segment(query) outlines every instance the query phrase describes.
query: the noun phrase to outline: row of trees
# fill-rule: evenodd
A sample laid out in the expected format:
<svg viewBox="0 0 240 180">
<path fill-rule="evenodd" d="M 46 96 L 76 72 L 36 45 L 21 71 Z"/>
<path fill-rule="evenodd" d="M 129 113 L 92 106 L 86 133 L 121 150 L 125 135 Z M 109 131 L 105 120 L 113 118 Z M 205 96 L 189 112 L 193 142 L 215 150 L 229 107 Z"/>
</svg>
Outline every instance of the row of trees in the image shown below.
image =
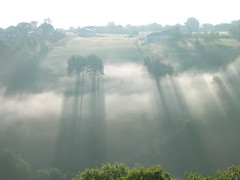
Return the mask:
<svg viewBox="0 0 240 180">
<path fill-rule="evenodd" d="M 30 163 L 19 154 L 17 154 L 9 150 L 2 150 L 4 151 L 0 151 L 0 179 L 17 180 L 30 180 L 34 179 L 37 180 L 67 180 L 71 179 L 72 175 L 71 174 L 63 173 L 59 169 L 52 167 L 53 168 L 36 169 L 38 170 L 33 169 Z"/>
<path fill-rule="evenodd" d="M 53 44 L 57 41 L 63 38 L 65 34 L 61 32 L 55 30 L 51 23 L 51 19 L 47 19 L 39 26 L 37 26 L 38 22 L 34 21 L 30 23 L 23 22 L 18 24 L 17 26 L 11 26 L 5 29 L 0 29 L 0 83 L 4 85 L 8 92 L 25 91 L 31 90 L 36 80 L 36 76 L 38 71 L 38 65 L 40 60 L 47 55 Z"/>
<path fill-rule="evenodd" d="M 38 26 L 38 22 L 37 21 L 33 21 L 29 23 L 27 22 L 23 22 L 19 23 L 15 26 L 11 26 L 5 29 L 0 28 L 0 39 L 1 39 L 10 43 L 16 44 L 21 42 L 23 40 L 29 38 L 39 39 L 48 41 L 52 42 L 56 42 L 65 36 L 65 34 L 61 31 L 55 29 L 51 23 L 53 22 L 48 18 L 43 20 L 45 21 Z"/>
<path fill-rule="evenodd" d="M 121 25 L 117 25 L 113 22 L 109 22 L 106 26 L 91 26 L 87 27 L 96 32 L 97 33 L 105 33 L 120 34 L 124 34 L 137 35 L 141 32 L 161 31 L 170 30 L 177 28 L 182 32 L 188 33 L 197 32 L 213 32 L 211 31 L 222 32 L 222 31 L 229 32 L 235 38 L 239 38 L 239 33 L 238 35 L 239 29 L 239 20 L 237 21 L 233 21 L 230 23 L 223 23 L 214 25 L 209 23 L 200 24 L 199 20 L 193 17 L 189 17 L 191 18 L 188 18 L 184 24 L 185 25 L 177 24 L 173 26 L 169 25 L 163 26 L 157 23 L 154 23 L 146 25 L 136 26 L 128 24 L 125 27 Z M 68 30 L 76 33 L 80 32 L 83 28 L 74 28 L 72 27 Z"/>
<path fill-rule="evenodd" d="M 61 118 L 57 154 L 57 160 L 56 167 L 71 172 L 88 167 L 92 167 L 101 164 L 103 161 L 105 152 L 103 149 L 105 145 L 103 141 L 104 141 L 104 107 L 105 106 L 103 98 L 104 95 L 100 83 L 100 78 L 104 73 L 104 66 L 101 58 L 96 55 L 92 54 L 87 56 L 73 55 L 68 58 L 67 63 L 67 70 L 68 74 L 75 77 L 75 87 L 70 87 L 65 94 L 63 117 Z"/>
<path fill-rule="evenodd" d="M 113 164 L 105 163 L 107 164 L 102 165 L 101 169 L 96 168 L 94 169 L 87 169 L 82 172 L 80 172 L 71 180 L 100 180 L 104 179 L 113 180 L 117 179 L 122 180 L 173 180 L 176 178 L 172 178 L 169 173 L 165 171 L 158 165 L 151 167 L 147 168 L 141 167 L 137 169 L 130 169 L 124 164 L 117 163 Z M 208 176 L 202 176 L 196 173 L 186 173 L 184 179 L 187 180 L 231 180 L 239 180 L 240 178 L 240 166 L 233 166 L 225 170 L 218 171 L 215 176 L 216 177 Z"/>
<path fill-rule="evenodd" d="M 92 89 L 93 95 L 95 98 L 99 85 L 99 76 L 104 74 L 104 68 L 102 60 L 97 56 L 93 54 L 86 57 L 85 57 L 78 55 L 72 55 L 67 61 L 67 70 L 69 75 L 75 75 L 76 82 L 75 91 L 76 97 L 76 101 L 77 103 L 75 108 L 79 109 L 78 108 L 78 99 L 79 93 L 81 94 L 80 111 L 80 118 L 81 116 L 82 109 L 83 97 L 84 91 L 85 73 L 89 74 L 92 80 Z M 80 88 L 81 85 L 81 90 Z"/>
<path fill-rule="evenodd" d="M 106 179 L 113 180 L 117 179 L 128 180 L 137 180 L 146 179 L 153 180 L 151 179 L 162 180 L 171 180 L 176 179 L 171 177 L 169 173 L 162 169 L 161 165 L 158 165 L 147 168 L 142 167 L 134 169 L 131 169 L 127 166 L 125 164 L 119 163 L 110 164 L 110 163 L 103 164 L 101 168 L 87 169 L 81 172 L 78 172 L 75 176 L 70 174 L 62 173 L 59 169 L 55 168 L 47 168 L 35 170 L 32 169 L 30 164 L 20 155 L 13 152 L 9 150 L 0 151 L 0 179 L 17 180 L 26 180 L 30 179 L 43 180 L 70 180 L 72 176 L 73 178 L 72 180 L 99 180 Z M 225 170 L 218 170 L 215 176 L 203 176 L 197 173 L 189 172 L 185 173 L 185 180 L 225 180 L 229 179 L 234 180 L 240 180 L 240 166 L 233 166 Z"/>
</svg>

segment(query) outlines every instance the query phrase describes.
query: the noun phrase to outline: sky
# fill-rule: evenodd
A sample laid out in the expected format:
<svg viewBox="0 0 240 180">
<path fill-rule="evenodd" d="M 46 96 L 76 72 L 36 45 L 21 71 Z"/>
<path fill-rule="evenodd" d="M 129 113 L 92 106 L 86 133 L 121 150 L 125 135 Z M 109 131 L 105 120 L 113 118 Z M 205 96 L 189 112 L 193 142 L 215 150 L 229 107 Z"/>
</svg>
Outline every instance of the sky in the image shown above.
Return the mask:
<svg viewBox="0 0 240 180">
<path fill-rule="evenodd" d="M 125 25 L 129 24 L 136 25 L 141 25 L 153 23 L 157 23 L 163 25 L 167 25 L 184 24 L 189 17 L 194 17 L 198 19 L 201 24 L 206 23 L 216 24 L 225 23 L 240 19 L 239 4 L 239 0 L 161 0 L 57 0 L 3 0 L 0 4 L 0 27 L 5 28 L 11 25 L 16 25 L 20 22 L 25 22 L 38 21 L 38 23 L 42 23 L 44 18 L 50 18 L 54 27 L 67 29 L 70 27 L 82 27 L 92 25 L 100 26 L 101 25 L 105 25 L 109 22 L 113 22 L 116 24 Z"/>
</svg>

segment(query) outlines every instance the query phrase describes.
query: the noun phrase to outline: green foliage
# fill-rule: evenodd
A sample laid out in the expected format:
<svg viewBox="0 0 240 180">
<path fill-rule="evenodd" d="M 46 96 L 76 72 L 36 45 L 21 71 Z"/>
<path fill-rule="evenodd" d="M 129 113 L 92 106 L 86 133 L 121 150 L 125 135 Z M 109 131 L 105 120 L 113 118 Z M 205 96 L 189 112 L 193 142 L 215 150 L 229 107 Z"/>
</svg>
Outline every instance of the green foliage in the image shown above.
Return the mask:
<svg viewBox="0 0 240 180">
<path fill-rule="evenodd" d="M 161 167 L 162 166 L 157 165 L 149 168 L 143 168 L 131 170 L 126 177 L 122 178 L 125 180 L 157 180 L 171 180 L 169 173 L 165 172 Z"/>
<path fill-rule="evenodd" d="M 215 180 L 239 180 L 240 178 L 240 166 L 233 166 L 231 167 L 230 167 L 226 170 L 219 170 L 217 173 Z"/>
<path fill-rule="evenodd" d="M 107 180 L 111 180 L 120 179 L 125 176 L 127 175 L 128 171 L 129 171 L 127 166 L 123 164 L 119 163 L 112 164 L 108 163 L 105 164 L 101 166 L 103 167 L 100 169 L 87 169 L 82 172 L 83 173 L 78 173 L 75 178 L 71 179 L 74 180 L 103 180 L 101 179 Z"/>
<path fill-rule="evenodd" d="M 147 68 L 148 72 L 156 79 L 161 79 L 159 78 L 164 77 L 168 75 L 172 75 L 173 74 L 173 70 L 172 66 L 165 64 L 161 62 L 161 58 L 157 56 L 149 56 L 144 59 L 144 63 Z"/>
<path fill-rule="evenodd" d="M 93 54 L 91 56 L 90 54 L 87 58 L 87 65 L 88 73 L 90 73 L 92 75 L 104 74 L 104 68 L 102 60 L 97 56 Z"/>
<path fill-rule="evenodd" d="M 86 169 L 84 172 L 80 173 L 78 173 L 76 177 L 71 180 L 99 180 L 103 179 L 103 175 L 101 170 L 97 169 Z"/>
<path fill-rule="evenodd" d="M 189 32 L 198 32 L 199 31 L 199 27 L 200 23 L 199 22 L 196 18 L 192 17 L 190 18 L 188 18 L 186 23 L 185 24 Z"/>
<path fill-rule="evenodd" d="M 37 172 L 37 179 L 42 180 L 64 180 L 64 178 L 61 171 L 59 169 L 55 168 L 48 168 L 43 169 L 39 169 Z"/>
<path fill-rule="evenodd" d="M 180 27 L 176 25 L 176 26 L 172 28 L 171 32 L 171 36 L 172 40 L 177 41 L 183 41 L 184 39 L 184 37 L 180 30 Z"/>
<path fill-rule="evenodd" d="M 67 66 L 68 64 L 67 68 L 68 74 L 77 74 L 84 70 L 84 69 L 86 65 L 86 59 L 84 57 L 77 55 L 72 55 L 67 61 Z"/>
<path fill-rule="evenodd" d="M 67 61 L 67 68 L 68 74 L 77 74 L 87 69 L 87 72 L 92 75 L 104 74 L 104 68 L 102 60 L 97 56 L 93 54 L 86 57 L 83 57 L 79 55 L 72 55 Z"/>
<path fill-rule="evenodd" d="M 219 170 L 216 175 L 215 177 L 208 176 L 204 177 L 200 175 L 199 175 L 196 173 L 186 173 L 185 176 L 185 180 L 239 180 L 240 178 L 240 166 L 233 166 L 231 167 L 230 167 L 226 170 Z"/>
<path fill-rule="evenodd" d="M 102 166 L 103 176 L 106 179 L 119 179 L 124 176 L 126 176 L 129 170 L 127 166 L 125 164 L 117 163 L 111 165 L 110 163 L 107 163 Z"/>
<path fill-rule="evenodd" d="M 213 180 L 213 178 L 211 176 L 205 177 L 202 176 L 197 174 L 198 173 L 186 173 L 185 176 L 185 180 Z"/>
<path fill-rule="evenodd" d="M 233 21 L 230 28 L 229 33 L 235 38 L 240 39 L 240 20 L 236 21 Z"/>
<path fill-rule="evenodd" d="M 10 93 L 31 91 L 34 87 L 36 80 L 39 67 L 39 62 L 43 57 L 47 55 L 51 46 L 55 42 L 63 38 L 65 34 L 61 32 L 55 30 L 54 27 L 50 24 L 45 23 L 38 27 L 36 22 L 29 23 L 23 22 L 17 25 L 16 27 L 12 26 L 4 30 L 4 34 L 1 38 L 0 43 L 0 83 L 6 87 L 6 93 Z"/>
<path fill-rule="evenodd" d="M 11 151 L 7 150 L 3 150 L 5 151 L 0 152 L 0 179 L 2 180 L 6 179 L 7 180 L 24 180 L 29 178 L 31 171 L 31 167 L 29 163 L 23 159 L 20 155 L 16 154 Z"/>
<path fill-rule="evenodd" d="M 87 169 L 82 172 L 83 173 L 78 173 L 75 178 L 71 179 L 74 180 L 118 180 L 116 179 L 123 180 L 153 180 L 151 179 L 158 180 L 171 180 L 170 175 L 162 169 L 159 165 L 148 168 L 142 168 L 130 170 L 129 169 L 126 165 L 119 163 L 112 164 L 108 163 L 107 163 L 103 165 L 101 169 Z"/>
</svg>

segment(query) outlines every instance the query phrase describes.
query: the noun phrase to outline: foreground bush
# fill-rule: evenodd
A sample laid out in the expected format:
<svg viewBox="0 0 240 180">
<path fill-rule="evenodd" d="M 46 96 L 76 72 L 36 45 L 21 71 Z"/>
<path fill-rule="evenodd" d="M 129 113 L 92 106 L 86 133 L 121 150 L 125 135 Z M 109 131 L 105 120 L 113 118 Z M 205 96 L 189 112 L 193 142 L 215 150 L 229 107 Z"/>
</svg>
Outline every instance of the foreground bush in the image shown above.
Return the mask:
<svg viewBox="0 0 240 180">
<path fill-rule="evenodd" d="M 240 180 L 240 166 L 231 166 L 233 167 L 229 167 L 226 171 L 222 170 L 218 171 L 216 176 L 215 180 Z"/>
<path fill-rule="evenodd" d="M 168 173 L 161 168 L 161 166 L 157 165 L 152 167 L 146 168 L 133 169 L 131 170 L 124 164 L 114 163 L 116 164 L 105 163 L 107 164 L 102 165 L 101 169 L 96 168 L 94 169 L 87 169 L 82 172 L 80 172 L 71 180 L 173 180 Z M 240 180 L 240 166 L 233 166 L 225 170 L 220 170 L 216 173 L 215 177 L 209 176 L 202 176 L 196 173 L 186 173 L 185 176 L 185 180 Z"/>
<path fill-rule="evenodd" d="M 215 177 L 208 176 L 206 177 L 201 176 L 195 173 L 186 173 L 185 180 L 240 180 L 240 166 L 234 166 L 230 167 L 226 170 L 219 170 L 216 175 Z"/>
<path fill-rule="evenodd" d="M 129 169 L 126 165 L 116 163 L 112 165 L 108 163 L 103 165 L 101 169 L 87 169 L 82 172 L 77 174 L 75 178 L 71 179 L 74 180 L 154 180 L 171 180 L 170 176 L 167 172 L 163 171 L 161 167 L 159 165 L 148 168 L 142 168 L 130 170 Z"/>
<path fill-rule="evenodd" d="M 144 169 L 146 168 L 135 169 L 130 171 L 127 176 L 122 179 L 126 180 L 158 180 L 171 180 L 170 176 L 166 171 L 165 173 L 159 165 L 156 165 L 158 166 L 154 166 L 149 168 Z"/>
<path fill-rule="evenodd" d="M 213 180 L 213 177 L 210 176 L 204 177 L 196 173 L 186 173 L 185 178 L 185 180 Z"/>
</svg>

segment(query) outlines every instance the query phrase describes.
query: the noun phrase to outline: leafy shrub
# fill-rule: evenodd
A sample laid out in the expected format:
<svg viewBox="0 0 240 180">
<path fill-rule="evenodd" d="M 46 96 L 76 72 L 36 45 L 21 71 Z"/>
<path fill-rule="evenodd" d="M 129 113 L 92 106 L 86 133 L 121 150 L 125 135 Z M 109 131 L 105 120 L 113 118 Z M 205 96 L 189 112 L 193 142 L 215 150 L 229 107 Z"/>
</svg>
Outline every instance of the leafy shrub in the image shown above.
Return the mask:
<svg viewBox="0 0 240 180">
<path fill-rule="evenodd" d="M 109 163 L 107 163 L 102 166 L 103 176 L 104 179 L 120 179 L 122 177 L 127 175 L 129 171 L 128 167 L 124 164 L 118 163 L 116 163 L 112 165 Z"/>
<path fill-rule="evenodd" d="M 102 165 L 101 169 L 96 168 L 94 169 L 87 169 L 82 172 L 80 172 L 71 180 L 174 180 L 170 177 L 169 173 L 163 170 L 160 165 L 152 166 L 154 167 L 144 168 L 142 167 L 138 169 L 134 169 L 130 170 L 129 169 L 126 165 L 117 163 L 113 164 L 107 163 L 103 165 Z M 209 176 L 202 176 L 196 173 L 186 173 L 185 176 L 185 180 L 240 180 L 240 166 L 232 166 L 225 171 L 225 170 L 218 171 L 215 177 Z"/>
<path fill-rule="evenodd" d="M 196 173 L 186 173 L 185 180 L 240 180 L 240 166 L 233 166 L 231 167 L 230 167 L 226 170 L 219 170 L 214 178 L 210 176 L 206 177 L 201 176 Z"/>
<path fill-rule="evenodd" d="M 128 175 L 123 179 L 128 180 L 160 180 L 171 180 L 170 175 L 161 168 L 161 166 L 157 165 L 149 168 L 143 168 L 143 167 L 139 169 L 131 170 Z"/>
<path fill-rule="evenodd" d="M 102 165 L 102 169 L 87 169 L 82 172 L 83 173 L 78 173 L 75 178 L 71 179 L 74 180 L 153 180 L 151 179 L 158 180 L 171 180 L 170 176 L 167 172 L 163 171 L 161 167 L 159 165 L 148 168 L 142 168 L 131 170 L 124 164 L 114 163 L 116 164 L 105 163 L 107 164 Z"/>
<path fill-rule="evenodd" d="M 225 172 L 224 170 L 220 170 L 217 172 L 215 180 L 239 180 L 240 178 L 240 166 L 231 166 L 233 167 L 229 167 Z"/>
<path fill-rule="evenodd" d="M 85 169 L 82 173 L 78 173 L 75 178 L 72 179 L 75 180 L 103 180 L 101 179 L 108 180 L 112 180 L 119 179 L 122 177 L 127 175 L 128 171 L 128 167 L 125 165 L 120 163 L 116 163 L 111 165 L 110 163 L 107 163 L 101 166 L 103 167 L 100 169 Z"/>
<path fill-rule="evenodd" d="M 197 174 L 198 173 L 186 173 L 185 176 L 185 180 L 213 180 L 213 177 L 209 176 L 205 177 L 202 176 Z"/>
<path fill-rule="evenodd" d="M 82 173 L 78 173 L 75 178 L 71 179 L 74 180 L 102 180 L 103 178 L 103 174 L 101 170 L 97 169 L 85 169 Z"/>
</svg>

